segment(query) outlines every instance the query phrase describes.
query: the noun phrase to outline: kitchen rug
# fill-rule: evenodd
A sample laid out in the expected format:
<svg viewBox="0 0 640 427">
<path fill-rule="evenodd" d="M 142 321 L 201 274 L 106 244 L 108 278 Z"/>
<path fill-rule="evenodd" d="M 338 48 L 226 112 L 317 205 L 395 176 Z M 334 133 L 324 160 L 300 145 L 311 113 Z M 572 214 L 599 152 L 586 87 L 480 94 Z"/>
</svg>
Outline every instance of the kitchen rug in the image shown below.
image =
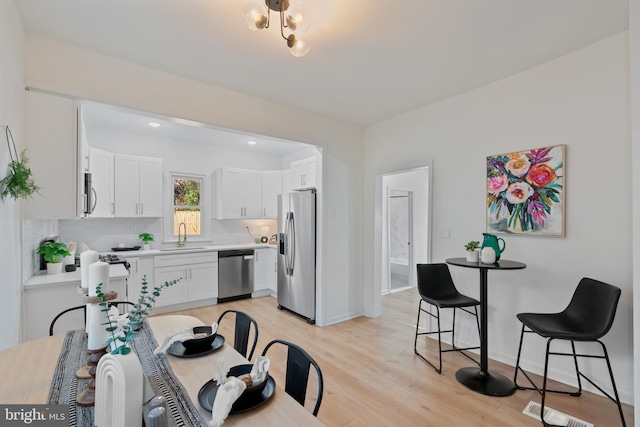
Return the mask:
<svg viewBox="0 0 640 427">
<path fill-rule="evenodd" d="M 149 382 L 156 396 L 162 395 L 166 400 L 168 425 L 172 427 L 187 427 L 207 424 L 191 401 L 185 389 L 173 373 L 164 355 L 156 356 L 152 353 L 158 345 L 148 324 L 145 319 L 144 324 L 130 344 L 141 362 L 143 371 Z M 89 379 L 78 379 L 75 374 L 78 369 L 86 364 L 88 357 L 86 352 L 87 344 L 87 338 L 84 330 L 67 331 L 62 347 L 51 385 L 48 400 L 49 404 L 69 404 L 69 426 L 76 427 L 93 427 L 94 407 L 81 407 L 75 404 L 78 390 L 83 391 L 88 385 Z"/>
</svg>

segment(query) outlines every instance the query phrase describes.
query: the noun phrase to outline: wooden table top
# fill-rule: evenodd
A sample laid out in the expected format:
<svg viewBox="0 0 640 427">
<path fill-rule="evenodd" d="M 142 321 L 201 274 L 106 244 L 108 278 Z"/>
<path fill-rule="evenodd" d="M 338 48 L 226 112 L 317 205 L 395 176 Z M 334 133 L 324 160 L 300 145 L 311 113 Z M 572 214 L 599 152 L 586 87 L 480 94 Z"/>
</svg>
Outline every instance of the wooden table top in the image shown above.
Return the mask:
<svg viewBox="0 0 640 427">
<path fill-rule="evenodd" d="M 0 388 L 0 404 L 46 404 L 53 375 L 65 334 L 60 334 L 27 342 L 0 352 L 0 376 L 3 384 Z M 225 426 L 243 425 L 248 427 L 283 426 L 323 426 L 321 422 L 284 391 L 284 379 L 276 381 L 276 391 L 269 401 L 257 408 L 243 413 L 230 415 L 225 422 Z M 211 420 L 211 413 L 201 408 L 197 399 L 198 390 L 213 377 L 216 360 L 223 356 L 225 365 L 229 367 L 249 362 L 229 345 L 225 343 L 222 349 L 203 357 L 191 358 L 180 358 L 166 355 L 171 367 L 194 403 L 206 420 Z M 199 319 L 189 316 L 168 315 L 147 318 L 157 341 L 161 342 L 170 331 L 203 324 Z"/>
</svg>

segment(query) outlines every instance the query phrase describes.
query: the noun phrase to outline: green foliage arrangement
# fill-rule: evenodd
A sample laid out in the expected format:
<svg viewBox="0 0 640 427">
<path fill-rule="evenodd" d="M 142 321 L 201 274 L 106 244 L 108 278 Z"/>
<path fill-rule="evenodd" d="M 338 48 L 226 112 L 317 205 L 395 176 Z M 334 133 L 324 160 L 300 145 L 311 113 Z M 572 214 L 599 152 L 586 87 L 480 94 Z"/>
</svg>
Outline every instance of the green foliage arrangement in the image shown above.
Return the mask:
<svg viewBox="0 0 640 427">
<path fill-rule="evenodd" d="M 51 263 L 57 263 L 61 262 L 61 258 L 71 255 L 66 244 L 61 242 L 47 242 L 38 248 L 36 252 L 39 254 L 43 254 L 46 262 Z"/>
<path fill-rule="evenodd" d="M 471 241 L 466 244 L 465 245 L 466 250 L 469 251 L 474 251 L 474 250 L 479 248 L 480 246 L 480 242 L 478 241 Z"/>
<path fill-rule="evenodd" d="M 18 160 L 12 160 L 9 165 L 9 171 L 6 177 L 0 180 L 0 198 L 4 201 L 8 196 L 15 200 L 20 199 L 25 199 L 30 197 L 40 189 L 35 183 L 30 169 L 27 164 L 28 160 L 26 156 L 26 150 L 23 150 Z"/>
<path fill-rule="evenodd" d="M 171 286 L 179 282 L 181 278 L 175 279 L 154 287 L 152 291 L 148 291 L 148 285 L 145 274 L 142 279 L 142 283 L 140 295 L 138 301 L 130 312 L 127 324 L 123 326 L 123 334 L 116 335 L 117 325 L 114 319 L 111 317 L 109 304 L 106 300 L 106 295 L 102 291 L 102 283 L 96 287 L 97 296 L 100 300 L 101 311 L 105 313 L 107 320 L 106 324 L 106 329 L 111 335 L 106 344 L 109 345 L 115 341 L 115 348 L 110 354 L 120 354 L 124 355 L 128 354 L 131 350 L 128 343 L 132 340 L 140 326 L 144 316 L 148 315 L 156 302 L 156 298 L 160 296 L 162 290 Z"/>
<path fill-rule="evenodd" d="M 154 240 L 154 235 L 150 233 L 142 233 L 138 236 L 146 245 L 146 243 L 153 242 Z"/>
</svg>

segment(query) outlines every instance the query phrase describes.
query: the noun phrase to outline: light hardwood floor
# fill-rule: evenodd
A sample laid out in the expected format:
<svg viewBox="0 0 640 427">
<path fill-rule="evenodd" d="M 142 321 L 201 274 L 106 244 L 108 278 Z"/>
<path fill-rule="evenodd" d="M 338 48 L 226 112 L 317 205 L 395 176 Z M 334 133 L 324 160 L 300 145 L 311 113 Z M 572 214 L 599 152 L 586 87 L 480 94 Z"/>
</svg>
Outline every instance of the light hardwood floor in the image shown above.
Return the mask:
<svg viewBox="0 0 640 427">
<path fill-rule="evenodd" d="M 325 383 L 324 395 L 318 418 L 327 426 L 367 427 L 374 426 L 406 426 L 489 427 L 540 426 L 541 423 L 521 413 L 529 401 L 541 402 L 535 391 L 518 391 L 510 397 L 489 397 L 468 390 L 454 379 L 456 370 L 461 367 L 470 366 L 472 362 L 457 353 L 443 353 L 443 372 L 441 376 L 412 352 L 419 296 L 414 289 L 383 296 L 382 301 L 382 315 L 378 318 L 361 317 L 326 327 L 311 326 L 294 314 L 278 310 L 276 299 L 268 297 L 230 302 L 213 306 L 174 313 L 196 316 L 207 324 L 213 323 L 224 310 L 232 308 L 245 311 L 255 318 L 259 326 L 259 339 L 255 355 L 261 354 L 263 348 L 272 339 L 279 338 L 294 342 L 311 354 L 321 367 Z M 621 425 L 616 405 L 603 397 L 585 391 L 581 397 L 550 394 L 546 405 L 601 427 Z M 270 349 L 271 371 L 277 383 L 284 384 L 283 370 L 278 364 L 278 360 L 284 360 L 284 352 L 280 357 Z M 512 379 L 514 368 L 491 360 L 490 368 Z M 220 333 L 232 344 L 233 321 L 220 325 Z M 312 377 L 305 407 L 312 408 L 316 390 L 316 382 Z M 627 425 L 633 425 L 633 407 L 624 404 L 624 409 Z M 429 339 L 428 351 L 431 356 L 437 357 L 437 342 Z"/>
</svg>

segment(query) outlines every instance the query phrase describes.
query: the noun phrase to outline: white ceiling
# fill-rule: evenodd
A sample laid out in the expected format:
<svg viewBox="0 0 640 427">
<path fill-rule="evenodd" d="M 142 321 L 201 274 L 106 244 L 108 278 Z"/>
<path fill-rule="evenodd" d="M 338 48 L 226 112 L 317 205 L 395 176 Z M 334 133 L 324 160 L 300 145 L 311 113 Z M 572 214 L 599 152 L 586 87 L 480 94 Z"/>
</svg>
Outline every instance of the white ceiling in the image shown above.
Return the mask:
<svg viewBox="0 0 640 427">
<path fill-rule="evenodd" d="M 251 31 L 244 25 L 242 15 L 243 0 L 14 0 L 28 31 L 126 60 L 356 124 L 367 125 L 472 89 L 546 62 L 626 29 L 628 25 L 628 0 L 301 0 L 312 10 L 313 22 L 308 34 L 312 48 L 304 58 L 290 55 L 276 25 L 261 31 Z"/>
</svg>

